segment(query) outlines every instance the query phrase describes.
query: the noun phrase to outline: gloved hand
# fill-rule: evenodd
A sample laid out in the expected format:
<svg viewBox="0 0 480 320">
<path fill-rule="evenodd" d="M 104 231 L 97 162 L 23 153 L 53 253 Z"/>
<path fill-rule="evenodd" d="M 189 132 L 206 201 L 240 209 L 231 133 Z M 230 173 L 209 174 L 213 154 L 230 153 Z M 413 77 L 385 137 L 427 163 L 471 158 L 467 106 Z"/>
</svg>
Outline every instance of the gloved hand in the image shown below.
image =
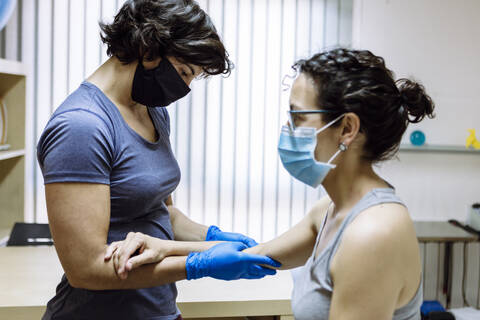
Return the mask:
<svg viewBox="0 0 480 320">
<path fill-rule="evenodd" d="M 239 242 L 225 242 L 214 246 L 208 250 L 203 252 L 193 252 L 188 255 L 186 262 L 186 271 L 188 280 L 196 279 L 208 276 L 218 279 L 225 280 L 248 279 L 258 279 L 262 278 L 266 275 L 272 275 L 276 274 L 276 270 L 261 266 L 258 264 L 268 265 L 279 268 L 281 264 L 266 256 L 248 254 L 240 252 L 248 247 L 244 244 Z"/>
<path fill-rule="evenodd" d="M 258 245 L 258 243 L 253 239 L 244 235 L 239 233 L 225 232 L 221 231 L 217 226 L 213 225 L 211 226 L 210 226 L 207 232 L 206 241 L 227 241 L 240 242 L 244 243 L 247 247 L 252 247 Z"/>
</svg>

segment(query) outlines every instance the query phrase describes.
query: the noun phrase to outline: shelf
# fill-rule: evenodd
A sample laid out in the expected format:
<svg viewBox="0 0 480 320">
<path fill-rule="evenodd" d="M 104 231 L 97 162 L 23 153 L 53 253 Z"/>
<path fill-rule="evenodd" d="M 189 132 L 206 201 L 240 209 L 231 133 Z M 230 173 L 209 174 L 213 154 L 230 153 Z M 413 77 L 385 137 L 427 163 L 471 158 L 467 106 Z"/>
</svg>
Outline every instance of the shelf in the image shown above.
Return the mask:
<svg viewBox="0 0 480 320">
<path fill-rule="evenodd" d="M 15 61 L 11 61 L 3 59 L 0 59 L 0 73 L 19 76 L 25 76 L 26 74 L 25 68 L 23 64 L 19 62 Z"/>
<path fill-rule="evenodd" d="M 19 150 L 14 150 L 0 151 L 0 160 L 4 160 L 18 157 L 26 155 L 25 154 L 25 150 L 23 149 Z"/>
<path fill-rule="evenodd" d="M 27 110 L 26 105 L 27 99 L 26 97 L 27 93 L 26 86 L 28 74 L 28 69 L 26 65 L 19 62 L 0 59 L 0 97 L 6 106 L 8 115 L 7 140 L 3 142 L 11 146 L 8 150 L 0 150 L 0 230 L 9 228 L 16 222 L 25 221 L 25 205 L 27 202 L 25 198 L 25 183 L 26 178 L 25 174 L 26 156 L 34 152 L 34 149 L 27 145 L 26 148 L 26 126 Z"/>
<path fill-rule="evenodd" d="M 453 153 L 476 154 L 480 154 L 480 150 L 472 149 L 468 149 L 463 146 L 436 145 L 427 145 L 417 146 L 406 144 L 401 144 L 399 151 L 402 152 L 424 152 L 447 153 Z"/>
</svg>

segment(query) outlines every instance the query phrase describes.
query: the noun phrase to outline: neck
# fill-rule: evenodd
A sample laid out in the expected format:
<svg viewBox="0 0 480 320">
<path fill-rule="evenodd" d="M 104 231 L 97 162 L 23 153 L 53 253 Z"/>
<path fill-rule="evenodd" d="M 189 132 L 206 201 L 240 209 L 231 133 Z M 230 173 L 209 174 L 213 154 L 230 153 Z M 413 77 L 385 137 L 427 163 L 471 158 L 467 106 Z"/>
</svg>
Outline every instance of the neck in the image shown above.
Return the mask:
<svg viewBox="0 0 480 320">
<path fill-rule="evenodd" d="M 131 95 L 133 79 L 138 62 L 133 62 L 126 65 L 121 63 L 116 57 L 111 57 L 92 74 L 92 75 L 86 80 L 94 84 L 106 94 L 114 103 L 126 106 L 133 106 L 137 104 L 132 100 Z"/>
<path fill-rule="evenodd" d="M 378 176 L 373 170 L 371 162 L 361 161 L 348 151 L 339 155 L 336 168 L 332 169 L 324 181 L 323 185 L 325 189 L 335 206 L 334 214 L 347 214 L 353 206 L 367 193 L 374 188 L 382 188 L 388 186 L 383 179 Z"/>
</svg>

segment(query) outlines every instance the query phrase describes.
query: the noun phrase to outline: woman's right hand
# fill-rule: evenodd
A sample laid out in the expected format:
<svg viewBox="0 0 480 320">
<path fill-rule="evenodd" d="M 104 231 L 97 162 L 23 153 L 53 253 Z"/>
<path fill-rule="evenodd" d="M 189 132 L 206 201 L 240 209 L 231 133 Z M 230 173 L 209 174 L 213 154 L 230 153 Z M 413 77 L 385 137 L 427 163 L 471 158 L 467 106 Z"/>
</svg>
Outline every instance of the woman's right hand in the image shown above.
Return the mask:
<svg viewBox="0 0 480 320">
<path fill-rule="evenodd" d="M 155 238 L 139 232 L 129 232 L 125 240 L 114 242 L 110 244 L 106 251 L 105 257 L 105 261 L 111 260 L 112 256 L 115 270 L 120 279 L 126 279 L 128 276 L 128 272 L 144 264 L 155 263 L 159 262 L 169 255 L 169 250 L 170 246 L 167 244 L 168 240 L 166 240 Z"/>
</svg>

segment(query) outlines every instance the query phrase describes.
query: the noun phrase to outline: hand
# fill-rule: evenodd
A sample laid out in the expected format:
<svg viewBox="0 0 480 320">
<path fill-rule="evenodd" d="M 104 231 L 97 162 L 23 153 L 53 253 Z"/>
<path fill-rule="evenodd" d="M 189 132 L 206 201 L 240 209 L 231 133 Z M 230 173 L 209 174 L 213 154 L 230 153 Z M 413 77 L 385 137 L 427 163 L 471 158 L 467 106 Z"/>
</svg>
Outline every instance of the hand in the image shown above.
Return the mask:
<svg viewBox="0 0 480 320">
<path fill-rule="evenodd" d="M 244 244 L 239 242 L 226 242 L 218 244 L 206 251 L 202 252 L 193 252 L 188 255 L 186 263 L 186 271 L 188 280 L 196 279 L 207 276 L 218 279 L 225 280 L 248 279 L 260 279 L 267 275 L 272 275 L 276 274 L 276 270 L 261 266 L 260 264 L 279 268 L 281 264 L 266 256 L 254 255 L 240 252 L 248 247 Z"/>
<path fill-rule="evenodd" d="M 226 241 L 239 242 L 243 243 L 248 247 L 253 247 L 259 244 L 253 239 L 249 237 L 239 233 L 225 232 L 221 231 L 217 226 L 211 225 L 213 226 L 210 226 L 207 232 L 206 241 Z"/>
<path fill-rule="evenodd" d="M 128 276 L 128 272 L 144 264 L 160 262 L 168 255 L 168 249 L 167 240 L 158 239 L 138 232 L 137 233 L 129 232 L 125 240 L 111 243 L 107 249 L 105 256 L 105 261 L 107 261 L 113 256 L 114 267 L 116 272 L 120 279 L 126 279 Z M 161 245 L 164 241 L 165 245 Z"/>
</svg>

